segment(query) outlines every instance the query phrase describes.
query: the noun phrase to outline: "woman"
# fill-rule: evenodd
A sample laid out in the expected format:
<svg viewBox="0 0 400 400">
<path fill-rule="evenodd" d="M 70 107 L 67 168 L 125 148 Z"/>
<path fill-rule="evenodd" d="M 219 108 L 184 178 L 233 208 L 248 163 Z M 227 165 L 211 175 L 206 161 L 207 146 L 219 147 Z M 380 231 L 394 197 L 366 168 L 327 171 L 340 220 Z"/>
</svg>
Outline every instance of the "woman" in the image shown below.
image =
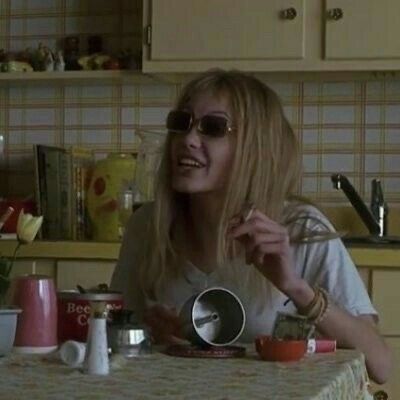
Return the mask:
<svg viewBox="0 0 400 400">
<path fill-rule="evenodd" d="M 300 181 L 301 157 L 295 136 L 283 113 L 282 107 L 275 93 L 255 78 L 239 72 L 215 70 L 206 73 L 193 80 L 182 91 L 175 108 L 167 117 L 168 135 L 156 185 L 156 201 L 138 210 L 130 220 L 122 246 L 119 261 L 112 280 L 112 287 L 123 292 L 127 305 L 149 324 L 155 337 L 165 343 L 175 342 L 179 333 L 178 310 L 189 297 L 208 287 L 221 286 L 233 291 L 243 301 L 247 322 L 240 341 L 252 342 L 257 334 L 270 334 L 277 312 L 299 313 L 308 316 L 322 335 L 335 338 L 340 346 L 359 349 L 364 352 L 370 376 L 379 383 L 387 379 L 391 363 L 390 352 L 376 329 L 377 314 L 371 303 L 354 265 L 329 221 L 312 205 L 295 199 L 292 195 Z"/>
</svg>

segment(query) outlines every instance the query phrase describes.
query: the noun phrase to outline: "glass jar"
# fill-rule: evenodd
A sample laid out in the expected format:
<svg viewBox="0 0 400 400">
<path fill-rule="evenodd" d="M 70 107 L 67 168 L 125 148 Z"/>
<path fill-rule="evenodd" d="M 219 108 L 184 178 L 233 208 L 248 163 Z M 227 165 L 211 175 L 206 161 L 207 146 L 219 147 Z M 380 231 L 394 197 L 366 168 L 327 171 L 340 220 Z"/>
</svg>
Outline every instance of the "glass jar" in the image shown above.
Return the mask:
<svg viewBox="0 0 400 400">
<path fill-rule="evenodd" d="M 135 183 L 137 191 L 137 199 L 135 200 L 142 203 L 154 200 L 154 190 L 155 176 L 161 160 L 162 153 L 162 149 L 165 139 L 165 134 L 159 132 L 145 131 L 137 132 L 137 133 L 141 140 L 137 156 L 135 179 Z"/>
</svg>

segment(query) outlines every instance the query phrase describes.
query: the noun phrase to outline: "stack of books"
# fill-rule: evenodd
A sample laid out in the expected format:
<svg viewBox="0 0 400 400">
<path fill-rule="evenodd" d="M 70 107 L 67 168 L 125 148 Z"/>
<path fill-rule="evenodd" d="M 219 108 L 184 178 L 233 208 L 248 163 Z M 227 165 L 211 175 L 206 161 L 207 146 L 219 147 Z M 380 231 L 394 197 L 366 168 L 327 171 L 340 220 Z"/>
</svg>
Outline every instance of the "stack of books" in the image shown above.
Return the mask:
<svg viewBox="0 0 400 400">
<path fill-rule="evenodd" d="M 67 148 L 40 145 L 34 145 L 35 177 L 35 193 L 38 214 L 43 215 L 44 219 L 41 231 L 41 238 L 52 240 L 85 240 L 90 238 L 90 224 L 86 209 L 86 194 L 91 174 L 94 164 L 94 155 L 92 150 L 74 146 Z"/>
</svg>

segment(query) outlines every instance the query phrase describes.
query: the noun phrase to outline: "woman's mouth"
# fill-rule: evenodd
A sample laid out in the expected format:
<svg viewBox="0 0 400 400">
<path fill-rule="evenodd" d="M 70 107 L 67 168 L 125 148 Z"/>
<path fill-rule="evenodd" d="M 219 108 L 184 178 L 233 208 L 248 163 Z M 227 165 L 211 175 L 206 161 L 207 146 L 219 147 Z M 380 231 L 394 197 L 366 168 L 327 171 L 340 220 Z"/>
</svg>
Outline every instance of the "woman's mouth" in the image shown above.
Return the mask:
<svg viewBox="0 0 400 400">
<path fill-rule="evenodd" d="M 194 168 L 195 169 L 199 169 L 205 167 L 205 164 L 193 158 L 185 157 L 183 157 L 178 159 L 178 166 L 186 169 L 190 169 Z"/>
</svg>

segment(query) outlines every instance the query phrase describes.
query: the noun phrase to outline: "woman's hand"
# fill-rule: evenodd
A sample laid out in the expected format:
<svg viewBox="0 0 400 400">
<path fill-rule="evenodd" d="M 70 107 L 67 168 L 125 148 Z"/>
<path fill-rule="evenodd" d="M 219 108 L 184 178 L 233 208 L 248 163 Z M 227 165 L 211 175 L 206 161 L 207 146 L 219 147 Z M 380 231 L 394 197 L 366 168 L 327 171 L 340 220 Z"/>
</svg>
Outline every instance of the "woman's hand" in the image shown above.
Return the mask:
<svg viewBox="0 0 400 400">
<path fill-rule="evenodd" d="M 164 305 L 156 304 L 147 309 L 144 315 L 144 321 L 150 329 L 150 332 L 154 341 L 159 344 L 181 344 L 185 342 L 181 334 L 181 322 L 179 317 L 175 310 Z"/>
<path fill-rule="evenodd" d="M 229 237 L 238 240 L 243 244 L 246 255 L 246 261 L 255 265 L 261 273 L 292 300 L 297 307 L 306 307 L 314 297 L 314 291 L 306 282 L 296 275 L 288 233 L 285 228 L 255 209 L 247 220 L 234 218 L 231 227 L 228 232 Z M 379 383 L 384 383 L 388 377 L 392 366 L 392 357 L 391 352 L 386 344 L 375 328 L 372 316 L 362 315 L 355 317 L 332 302 L 329 307 L 329 311 L 324 319 L 317 326 L 318 331 L 325 336 L 335 338 L 340 346 L 346 348 L 357 348 L 365 354 L 368 372 L 372 379 Z"/>
<path fill-rule="evenodd" d="M 294 268 L 293 256 L 288 233 L 286 228 L 269 218 L 255 208 L 248 218 L 237 223 L 237 217 L 233 219 L 231 226 L 228 232 L 229 237 L 239 240 L 244 247 L 247 263 L 255 265 L 261 273 L 277 287 L 282 292 L 287 293 L 299 283 L 300 279 L 296 274 Z"/>
</svg>

